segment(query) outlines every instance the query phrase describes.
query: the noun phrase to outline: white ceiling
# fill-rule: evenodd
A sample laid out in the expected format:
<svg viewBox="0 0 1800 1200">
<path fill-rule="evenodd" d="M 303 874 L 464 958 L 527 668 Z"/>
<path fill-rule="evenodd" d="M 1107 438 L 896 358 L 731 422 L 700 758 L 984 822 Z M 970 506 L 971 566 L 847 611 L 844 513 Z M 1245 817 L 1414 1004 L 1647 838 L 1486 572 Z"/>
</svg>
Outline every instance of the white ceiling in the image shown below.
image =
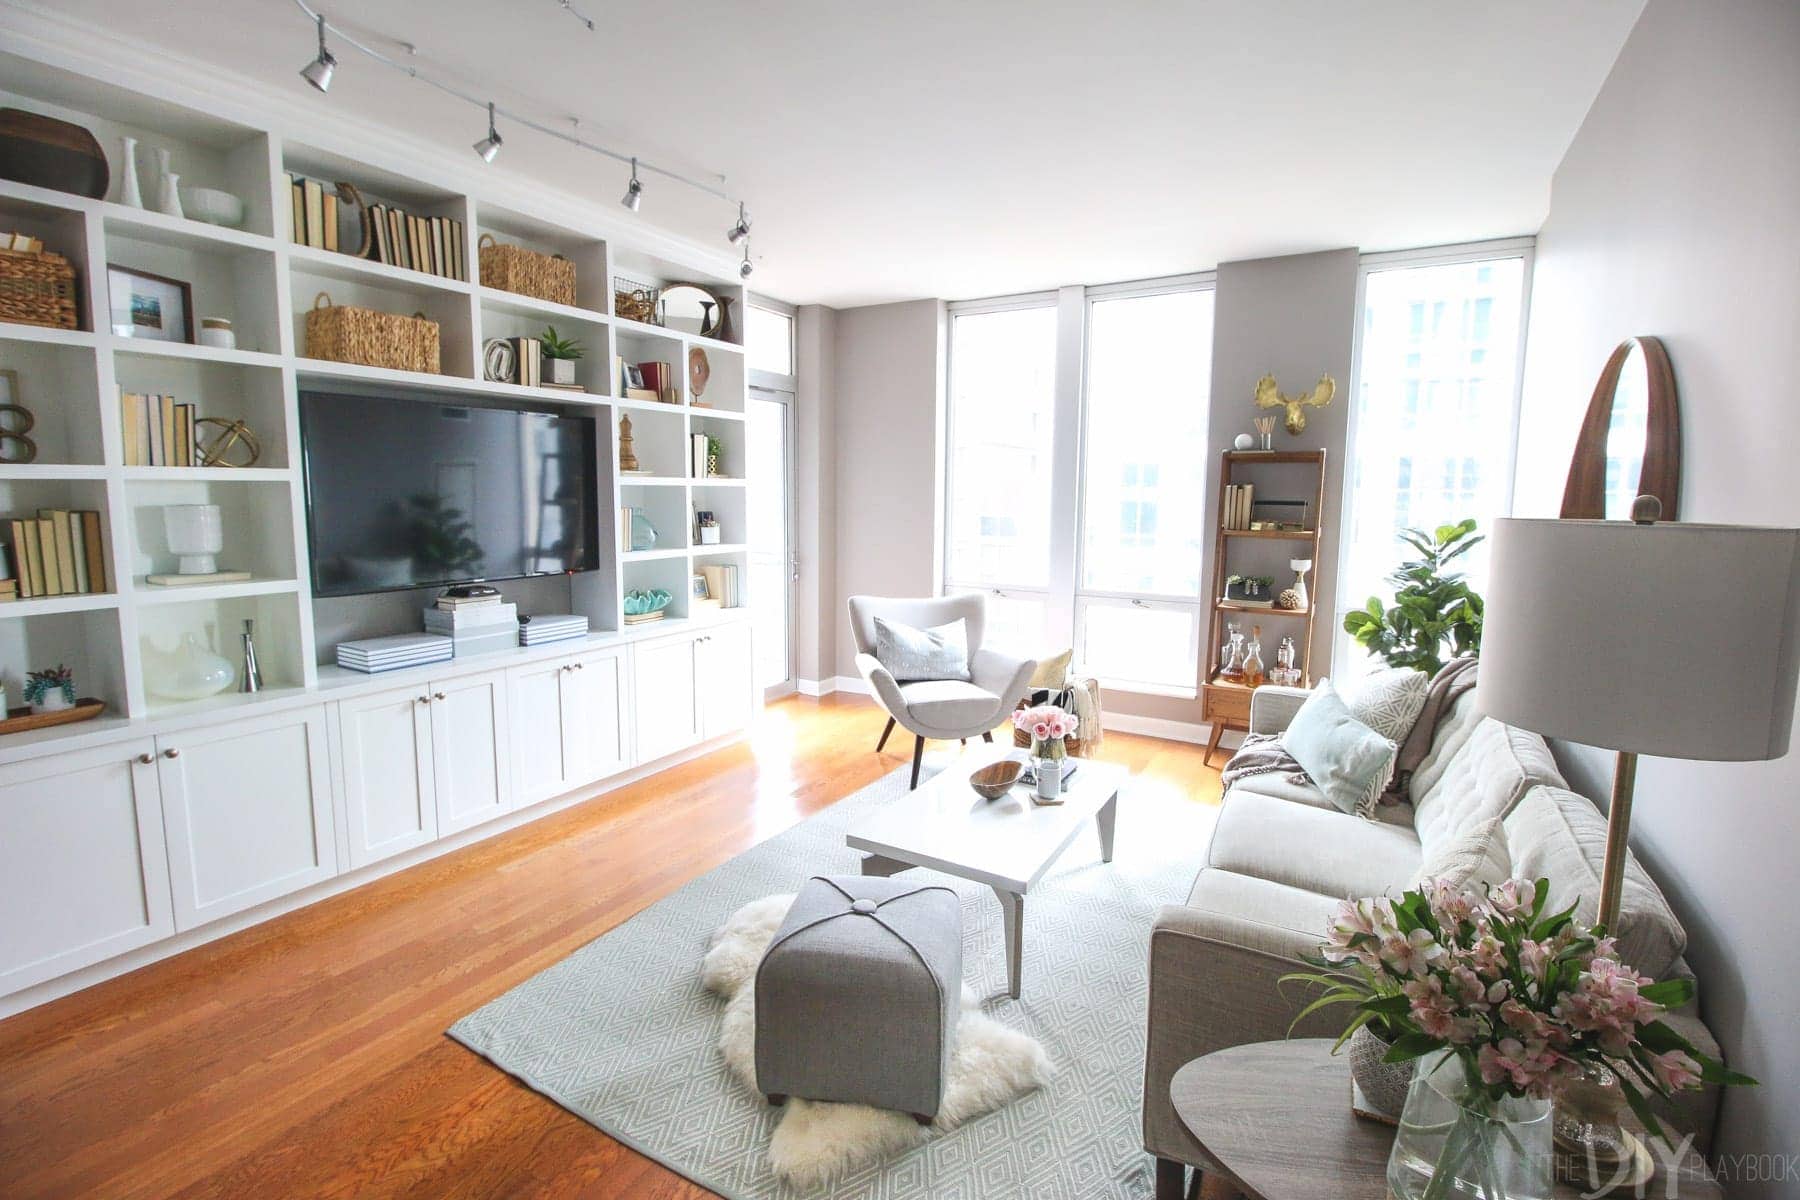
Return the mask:
<svg viewBox="0 0 1800 1200">
<path fill-rule="evenodd" d="M 1547 208 L 1550 177 L 1643 6 L 1643 0 L 1518 0 L 1496 3 L 1033 2 L 802 0 L 576 1 L 598 24 L 591 34 L 554 0 L 364 0 L 325 11 L 379 40 L 416 43 L 420 62 L 502 102 L 558 120 L 580 115 L 585 135 L 689 169 L 722 172 L 752 206 L 757 288 L 791 301 L 849 305 L 930 296 L 952 299 L 1187 272 L 1235 259 L 1347 246 L 1382 250 L 1535 232 Z M 482 130 L 482 114 L 346 50 L 329 97 L 310 92 L 295 73 L 312 54 L 312 30 L 290 0 L 55 0 L 62 15 L 284 88 L 301 102 L 353 106 L 462 155 Z M 623 167 L 504 124 L 508 144 L 496 166 L 613 205 L 625 179 Z M 639 219 L 717 243 L 735 214 L 723 204 L 650 177 Z"/>
</svg>

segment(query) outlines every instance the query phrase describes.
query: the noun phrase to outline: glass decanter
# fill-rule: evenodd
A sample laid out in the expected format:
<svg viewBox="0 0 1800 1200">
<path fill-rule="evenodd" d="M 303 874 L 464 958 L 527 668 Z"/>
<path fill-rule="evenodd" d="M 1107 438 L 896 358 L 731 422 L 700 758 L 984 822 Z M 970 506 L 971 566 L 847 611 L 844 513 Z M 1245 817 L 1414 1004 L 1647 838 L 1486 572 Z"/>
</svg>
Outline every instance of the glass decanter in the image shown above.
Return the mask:
<svg viewBox="0 0 1800 1200">
<path fill-rule="evenodd" d="M 1252 688 L 1261 686 L 1265 678 L 1265 671 L 1260 644 L 1260 626 L 1253 626 L 1242 666 L 1243 683 Z"/>
<path fill-rule="evenodd" d="M 1223 681 L 1238 682 L 1242 681 L 1244 675 L 1243 664 L 1244 636 L 1237 626 L 1233 625 L 1228 628 L 1228 645 L 1224 664 L 1219 673 L 1219 679 Z"/>
</svg>

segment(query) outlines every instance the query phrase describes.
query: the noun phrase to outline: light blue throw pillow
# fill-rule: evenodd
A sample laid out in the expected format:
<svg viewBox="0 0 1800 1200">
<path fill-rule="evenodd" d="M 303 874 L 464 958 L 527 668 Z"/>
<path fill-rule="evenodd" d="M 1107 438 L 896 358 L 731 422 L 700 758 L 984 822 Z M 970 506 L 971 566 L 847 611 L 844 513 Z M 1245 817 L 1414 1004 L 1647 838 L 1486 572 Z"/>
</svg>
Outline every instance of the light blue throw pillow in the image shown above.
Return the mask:
<svg viewBox="0 0 1800 1200">
<path fill-rule="evenodd" d="M 897 621 L 876 617 L 874 623 L 876 634 L 875 657 L 899 683 L 948 680 L 970 681 L 971 677 L 968 661 L 965 622 L 960 618 L 940 626 L 921 630 Z"/>
<path fill-rule="evenodd" d="M 1348 814 L 1357 812 L 1360 805 L 1370 805 L 1387 781 L 1397 750 L 1396 743 L 1356 719 L 1328 679 L 1317 686 L 1296 713 L 1281 738 L 1284 747 L 1335 807 Z"/>
</svg>

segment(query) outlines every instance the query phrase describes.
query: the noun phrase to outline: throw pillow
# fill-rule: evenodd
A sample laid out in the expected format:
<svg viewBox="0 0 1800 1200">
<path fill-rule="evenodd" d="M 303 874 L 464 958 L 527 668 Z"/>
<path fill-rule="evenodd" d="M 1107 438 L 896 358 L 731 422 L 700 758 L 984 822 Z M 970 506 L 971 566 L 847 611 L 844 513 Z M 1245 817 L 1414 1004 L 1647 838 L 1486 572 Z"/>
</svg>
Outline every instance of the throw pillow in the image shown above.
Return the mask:
<svg viewBox="0 0 1800 1200">
<path fill-rule="evenodd" d="M 1447 880 L 1456 889 L 1481 891 L 1484 885 L 1497 886 L 1512 876 L 1512 862 L 1503 824 L 1498 818 L 1490 818 L 1461 831 L 1438 846 L 1427 855 L 1414 882 L 1415 887 L 1433 879 Z"/>
<path fill-rule="evenodd" d="M 876 658 L 899 683 L 946 680 L 970 681 L 966 643 L 965 622 L 961 619 L 924 630 L 876 616 L 874 622 L 876 633 Z"/>
<path fill-rule="evenodd" d="M 1422 710 L 1430 684 L 1430 675 L 1410 668 L 1385 668 L 1374 672 L 1345 687 L 1342 696 L 1351 713 L 1355 718 L 1397 744 L 1405 741 Z"/>
<path fill-rule="evenodd" d="M 1355 718 L 1328 679 L 1313 689 L 1281 736 L 1283 746 L 1336 808 L 1347 814 L 1371 807 L 1386 782 L 1397 750 L 1396 743 Z"/>
<path fill-rule="evenodd" d="M 1069 671 L 1072 660 L 1073 652 L 1072 648 L 1049 658 L 1039 660 L 1029 685 L 1033 689 L 1042 688 L 1058 691 L 1067 686 Z"/>
</svg>

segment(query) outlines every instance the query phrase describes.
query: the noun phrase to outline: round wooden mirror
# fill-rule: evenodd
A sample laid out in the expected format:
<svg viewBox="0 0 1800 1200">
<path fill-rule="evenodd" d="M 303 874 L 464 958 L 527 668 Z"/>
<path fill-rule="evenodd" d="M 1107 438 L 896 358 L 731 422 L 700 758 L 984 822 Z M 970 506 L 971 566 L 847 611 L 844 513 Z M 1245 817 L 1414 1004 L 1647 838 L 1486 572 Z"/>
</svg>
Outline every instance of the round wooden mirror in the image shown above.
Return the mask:
<svg viewBox="0 0 1800 1200">
<path fill-rule="evenodd" d="M 690 284 L 676 284 L 663 289 L 659 299 L 663 326 L 685 332 L 718 338 L 724 321 L 724 305 L 716 295 L 706 289 Z"/>
<path fill-rule="evenodd" d="M 1568 472 L 1561 512 L 1563 518 L 1629 520 L 1633 500 L 1640 494 L 1654 495 L 1662 504 L 1661 520 L 1677 519 L 1680 475 L 1680 434 L 1677 389 L 1667 353 L 1659 339 L 1647 336 L 1628 339 L 1617 347 L 1605 365 L 1588 406 Z"/>
</svg>

